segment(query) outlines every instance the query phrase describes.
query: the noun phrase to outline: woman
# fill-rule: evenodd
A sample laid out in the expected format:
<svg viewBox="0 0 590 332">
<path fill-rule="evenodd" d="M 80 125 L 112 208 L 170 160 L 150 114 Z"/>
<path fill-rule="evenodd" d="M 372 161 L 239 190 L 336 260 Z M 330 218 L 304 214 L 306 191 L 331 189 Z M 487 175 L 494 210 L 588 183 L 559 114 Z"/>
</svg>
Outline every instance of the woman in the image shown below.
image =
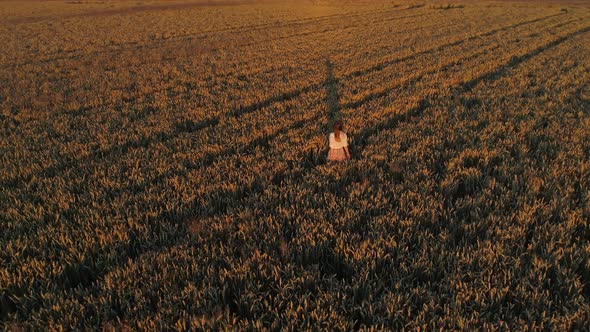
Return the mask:
<svg viewBox="0 0 590 332">
<path fill-rule="evenodd" d="M 329 134 L 329 144 L 328 161 L 344 161 L 350 159 L 350 155 L 348 147 L 347 135 L 343 130 L 343 124 L 341 120 L 339 120 L 334 123 L 333 132 Z"/>
</svg>

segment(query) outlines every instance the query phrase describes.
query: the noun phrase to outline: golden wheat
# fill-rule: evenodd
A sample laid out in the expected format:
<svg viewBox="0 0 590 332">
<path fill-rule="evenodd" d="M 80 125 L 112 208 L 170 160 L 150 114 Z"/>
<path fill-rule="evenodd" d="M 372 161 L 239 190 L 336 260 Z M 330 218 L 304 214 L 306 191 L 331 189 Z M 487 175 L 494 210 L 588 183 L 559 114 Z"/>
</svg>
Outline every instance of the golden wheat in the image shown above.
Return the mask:
<svg viewBox="0 0 590 332">
<path fill-rule="evenodd" d="M 361 1 L 217 2 L 0 2 L 0 245 L 0 321 L 4 329 L 186 330 L 191 329 L 365 329 L 422 330 L 523 329 L 584 330 L 590 320 L 590 180 L 590 7 L 579 1 L 515 2 Z M 345 165 L 326 165 L 327 135 L 334 118 L 343 118 L 354 158 Z"/>
</svg>

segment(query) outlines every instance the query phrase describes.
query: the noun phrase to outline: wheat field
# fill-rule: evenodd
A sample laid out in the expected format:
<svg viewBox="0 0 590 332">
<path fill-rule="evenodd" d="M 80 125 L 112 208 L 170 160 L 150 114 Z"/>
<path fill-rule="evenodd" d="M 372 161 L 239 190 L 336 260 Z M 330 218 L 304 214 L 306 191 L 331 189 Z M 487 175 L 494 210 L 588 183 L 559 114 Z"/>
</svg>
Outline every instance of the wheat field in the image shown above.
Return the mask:
<svg viewBox="0 0 590 332">
<path fill-rule="evenodd" d="M 587 330 L 590 324 L 590 5 L 582 1 L 458 1 L 287 1 L 0 1 L 0 326 L 5 330 L 336 330 Z M 327 165 L 327 136 L 334 119 L 343 119 L 353 157 L 347 164 Z"/>
</svg>

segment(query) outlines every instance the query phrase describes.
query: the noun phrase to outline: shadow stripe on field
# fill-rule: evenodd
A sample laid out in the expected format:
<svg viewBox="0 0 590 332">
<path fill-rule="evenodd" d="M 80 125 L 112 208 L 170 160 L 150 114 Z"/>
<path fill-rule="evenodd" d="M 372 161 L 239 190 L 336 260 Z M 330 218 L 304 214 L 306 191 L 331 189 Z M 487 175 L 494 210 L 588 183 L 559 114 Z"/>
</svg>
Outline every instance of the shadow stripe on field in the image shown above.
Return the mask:
<svg viewBox="0 0 590 332">
<path fill-rule="evenodd" d="M 172 246 L 185 236 L 182 224 L 187 217 L 192 216 L 199 207 L 194 206 L 180 212 L 166 211 L 157 217 L 149 219 L 146 232 L 140 235 L 132 234 L 130 243 L 122 243 L 110 248 L 111 252 L 127 253 L 126 258 L 133 260 L 151 250 Z M 65 268 L 64 273 L 50 284 L 63 291 L 80 286 L 89 287 L 97 282 L 114 267 L 99 267 L 95 265 L 94 257 L 101 255 L 102 249 L 95 252 L 88 252 L 84 255 L 91 258 L 70 265 Z M 519 56 L 515 56 L 507 62 L 466 82 L 457 85 L 455 89 L 467 91 L 484 81 L 494 81 L 506 75 L 509 70 L 551 48 L 556 47 L 565 41 L 590 31 L 590 27 L 586 27 L 560 37 L 533 49 Z M 218 197 L 220 201 L 211 203 L 210 206 L 219 207 L 219 210 L 215 209 L 207 213 L 214 215 L 225 213 L 241 206 L 255 194 L 264 193 L 263 179 L 258 179 L 250 186 L 240 188 L 233 192 L 222 191 L 217 195 L 211 195 Z M 362 147 L 366 146 L 370 137 L 376 135 L 384 130 L 393 128 L 399 123 L 420 115 L 427 109 L 430 102 L 429 97 L 422 97 L 415 107 L 402 114 L 395 115 L 358 134 L 361 138 L 358 143 Z M 7 289 L 4 299 L 2 316 L 15 312 L 23 304 L 13 298 L 24 295 L 22 289 L 16 285 Z M 318 166 L 317 159 L 304 160 L 302 169 L 292 173 L 286 172 L 276 173 L 271 176 L 272 181 L 280 177 L 292 178 L 301 176 Z M 32 310 L 38 309 L 41 304 L 41 300 L 25 305 L 25 316 Z M 228 201 L 228 195 L 238 199 Z"/>
<path fill-rule="evenodd" d="M 64 171 L 84 163 L 84 160 L 91 160 L 109 155 L 116 152 L 126 151 L 130 148 L 144 148 L 156 142 L 171 139 L 186 131 L 182 131 L 175 133 L 171 133 L 164 131 L 156 133 L 149 137 L 143 137 L 137 140 L 124 143 L 106 150 L 97 151 L 82 160 L 68 160 L 60 162 L 56 165 L 48 167 L 42 170 L 24 177 L 16 177 L 9 179 L 3 179 L 0 183 L 1 186 L 8 187 L 15 187 L 21 182 L 30 182 L 33 177 L 42 177 L 46 178 L 55 176 Z M 354 71 L 344 75 L 340 80 L 365 75 L 382 70 L 392 65 L 413 59 L 425 54 L 432 54 L 450 47 L 456 46 L 483 36 L 489 36 L 501 31 L 505 31 L 513 28 L 542 21 L 563 14 L 559 13 L 517 23 L 498 28 L 449 43 L 441 45 L 425 50 L 384 62 L 366 69 Z M 251 113 L 272 105 L 278 102 L 288 101 L 297 98 L 303 94 L 323 87 L 326 81 L 313 84 L 294 90 L 272 96 L 265 100 L 245 106 L 241 106 L 227 115 L 236 117 Z M 200 121 L 186 126 L 190 132 L 192 132 L 219 125 L 220 117 L 213 117 L 215 118 L 204 119 Z"/>
</svg>

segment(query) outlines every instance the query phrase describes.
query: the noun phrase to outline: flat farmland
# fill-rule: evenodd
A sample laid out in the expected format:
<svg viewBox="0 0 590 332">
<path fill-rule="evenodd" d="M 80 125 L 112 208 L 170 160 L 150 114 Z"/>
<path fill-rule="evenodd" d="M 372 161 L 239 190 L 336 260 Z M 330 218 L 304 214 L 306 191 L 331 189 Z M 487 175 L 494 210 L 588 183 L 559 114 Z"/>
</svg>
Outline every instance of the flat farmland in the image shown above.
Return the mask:
<svg viewBox="0 0 590 332">
<path fill-rule="evenodd" d="M 6 330 L 260 330 L 359 330 L 588 330 L 590 318 L 590 8 L 584 1 L 494 2 L 298 1 L 0 1 L 0 327 Z M 353 159 L 345 164 L 327 164 L 328 136 L 334 119 L 343 119 Z"/>
</svg>

